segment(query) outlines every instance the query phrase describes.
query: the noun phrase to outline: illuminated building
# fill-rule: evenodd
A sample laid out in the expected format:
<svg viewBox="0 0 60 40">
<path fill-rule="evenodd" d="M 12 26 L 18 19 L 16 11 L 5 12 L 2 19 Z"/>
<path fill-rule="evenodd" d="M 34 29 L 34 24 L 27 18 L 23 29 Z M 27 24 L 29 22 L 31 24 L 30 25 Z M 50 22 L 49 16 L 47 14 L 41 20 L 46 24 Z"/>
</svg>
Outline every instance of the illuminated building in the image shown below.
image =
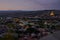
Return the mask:
<svg viewBox="0 0 60 40">
<path fill-rule="evenodd" d="M 55 15 L 54 11 L 51 11 L 50 16 L 55 16 Z"/>
</svg>

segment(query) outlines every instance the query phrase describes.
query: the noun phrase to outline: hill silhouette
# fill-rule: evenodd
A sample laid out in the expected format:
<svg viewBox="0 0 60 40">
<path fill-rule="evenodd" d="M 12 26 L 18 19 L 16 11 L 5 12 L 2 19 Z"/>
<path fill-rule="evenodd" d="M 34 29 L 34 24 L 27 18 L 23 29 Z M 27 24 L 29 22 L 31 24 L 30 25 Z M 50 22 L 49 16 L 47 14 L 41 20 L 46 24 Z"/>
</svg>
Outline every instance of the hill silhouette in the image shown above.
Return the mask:
<svg viewBox="0 0 60 40">
<path fill-rule="evenodd" d="M 55 13 L 55 14 L 60 15 L 60 10 L 43 10 L 31 11 L 26 11 L 14 10 L 16 11 L 12 10 L 14 11 L 10 10 L 12 11 L 0 11 L 0 16 L 12 16 L 12 17 L 16 16 L 20 17 L 21 16 L 27 16 L 32 15 L 33 16 L 45 14 L 48 14 L 52 11 L 56 12 Z"/>
</svg>

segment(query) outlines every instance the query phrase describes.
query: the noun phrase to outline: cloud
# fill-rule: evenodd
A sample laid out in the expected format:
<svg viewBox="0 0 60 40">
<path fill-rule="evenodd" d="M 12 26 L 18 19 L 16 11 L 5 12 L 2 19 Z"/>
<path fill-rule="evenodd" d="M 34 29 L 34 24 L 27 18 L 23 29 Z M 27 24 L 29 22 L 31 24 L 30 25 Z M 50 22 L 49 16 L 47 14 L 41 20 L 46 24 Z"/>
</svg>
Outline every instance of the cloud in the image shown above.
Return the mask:
<svg viewBox="0 0 60 40">
<path fill-rule="evenodd" d="M 39 10 L 52 9 L 59 9 L 60 11 L 60 0 L 0 0 L 0 10 Z"/>
</svg>

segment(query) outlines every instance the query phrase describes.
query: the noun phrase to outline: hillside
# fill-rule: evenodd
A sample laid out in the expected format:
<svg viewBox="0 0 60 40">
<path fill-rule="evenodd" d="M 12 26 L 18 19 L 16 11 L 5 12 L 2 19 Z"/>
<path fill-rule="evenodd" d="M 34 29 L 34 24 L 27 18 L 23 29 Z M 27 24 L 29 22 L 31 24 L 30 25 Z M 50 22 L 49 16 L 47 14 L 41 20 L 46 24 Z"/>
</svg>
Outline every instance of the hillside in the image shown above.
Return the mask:
<svg viewBox="0 0 60 40">
<path fill-rule="evenodd" d="M 54 11 L 56 15 L 60 15 L 60 10 L 41 10 L 43 11 L 39 10 L 37 11 L 0 11 L 0 16 L 26 16 L 33 15 L 31 16 L 39 15 L 43 15 L 41 14 L 45 15 L 43 14 L 48 14 L 52 11 Z"/>
</svg>

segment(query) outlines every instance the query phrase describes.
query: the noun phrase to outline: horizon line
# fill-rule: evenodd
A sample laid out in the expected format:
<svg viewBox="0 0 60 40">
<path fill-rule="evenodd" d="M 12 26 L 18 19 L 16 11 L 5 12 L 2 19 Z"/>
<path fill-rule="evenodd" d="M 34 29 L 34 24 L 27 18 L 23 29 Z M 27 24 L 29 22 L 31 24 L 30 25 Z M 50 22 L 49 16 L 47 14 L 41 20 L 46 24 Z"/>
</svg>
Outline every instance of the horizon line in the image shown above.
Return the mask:
<svg viewBox="0 0 60 40">
<path fill-rule="evenodd" d="M 44 11 L 42 10 L 0 10 L 1 11 Z M 60 10 L 60 9 L 45 9 L 48 10 Z"/>
</svg>

